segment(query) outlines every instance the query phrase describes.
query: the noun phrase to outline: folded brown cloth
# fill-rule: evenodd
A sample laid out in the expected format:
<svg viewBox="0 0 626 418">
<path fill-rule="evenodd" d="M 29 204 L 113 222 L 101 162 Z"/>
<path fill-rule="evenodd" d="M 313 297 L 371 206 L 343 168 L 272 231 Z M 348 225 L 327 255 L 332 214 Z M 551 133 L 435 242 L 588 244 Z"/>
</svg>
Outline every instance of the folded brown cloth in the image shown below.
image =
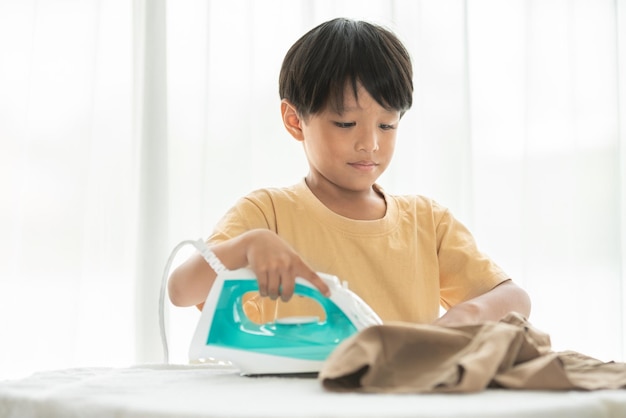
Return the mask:
<svg viewBox="0 0 626 418">
<path fill-rule="evenodd" d="M 414 393 L 451 392 L 477 392 L 489 387 L 537 390 L 586 390 L 626 388 L 626 363 L 606 362 L 572 351 L 555 352 L 551 350 L 549 335 L 536 329 L 522 316 L 513 312 L 500 321 L 468 326 L 450 327 L 404 323 L 393 323 L 370 327 L 343 341 L 329 356 L 318 376 L 324 388 L 331 391 L 344 391 Z"/>
</svg>

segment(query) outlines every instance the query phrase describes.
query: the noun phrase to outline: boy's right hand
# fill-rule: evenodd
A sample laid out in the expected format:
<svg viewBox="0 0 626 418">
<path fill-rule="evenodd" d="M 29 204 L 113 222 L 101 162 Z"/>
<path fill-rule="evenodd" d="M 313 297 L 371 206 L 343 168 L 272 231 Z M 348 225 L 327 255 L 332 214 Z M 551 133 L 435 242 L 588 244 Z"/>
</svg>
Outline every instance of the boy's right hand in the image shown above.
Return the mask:
<svg viewBox="0 0 626 418">
<path fill-rule="evenodd" d="M 260 296 L 269 296 L 273 301 L 279 297 L 284 301 L 288 301 L 294 294 L 296 277 L 300 277 L 310 282 L 326 296 L 330 296 L 330 290 L 327 284 L 321 279 L 317 273 L 308 266 L 288 243 L 272 231 L 259 229 L 246 232 L 240 238 L 245 250 L 245 255 L 248 266 L 257 276 Z"/>
<path fill-rule="evenodd" d="M 212 250 L 225 267 L 231 270 L 248 267 L 258 276 L 259 292 L 261 296 L 268 296 L 274 300 L 280 297 L 285 301 L 289 300 L 294 294 L 296 277 L 300 277 L 308 281 L 317 288 L 326 296 L 330 296 L 330 290 L 328 286 L 301 258 L 289 244 L 272 231 L 261 229 L 248 231 L 236 237 L 212 246 Z M 196 253 L 173 271 L 168 282 L 168 294 L 173 304 L 177 306 L 201 306 L 205 300 L 215 279 L 216 274 L 200 253 Z"/>
</svg>

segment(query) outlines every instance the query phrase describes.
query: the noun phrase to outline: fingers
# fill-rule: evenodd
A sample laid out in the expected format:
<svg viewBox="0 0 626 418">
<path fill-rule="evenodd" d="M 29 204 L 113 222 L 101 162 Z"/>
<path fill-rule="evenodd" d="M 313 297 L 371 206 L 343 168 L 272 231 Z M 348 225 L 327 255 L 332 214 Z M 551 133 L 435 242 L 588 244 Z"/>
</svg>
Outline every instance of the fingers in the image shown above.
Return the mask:
<svg viewBox="0 0 626 418">
<path fill-rule="evenodd" d="M 309 271 L 305 274 L 298 275 L 308 281 L 312 284 L 325 296 L 330 298 L 330 289 L 326 283 L 318 274 L 311 270 L 307 270 Z"/>
<path fill-rule="evenodd" d="M 296 270 L 287 269 L 285 270 L 274 270 L 270 272 L 261 268 L 256 272 L 259 290 L 259 294 L 263 297 L 269 297 L 273 300 L 280 298 L 285 302 L 291 299 L 295 291 L 295 285 L 296 277 L 300 277 L 308 281 L 316 287 L 326 297 L 330 297 L 330 290 L 327 284 L 313 271 L 307 267 Z"/>
<path fill-rule="evenodd" d="M 292 296 L 293 292 L 295 278 L 291 278 L 289 274 L 273 269 L 269 271 L 263 268 L 255 268 L 255 272 L 257 279 L 260 297 L 270 297 L 270 299 L 275 300 L 280 296 L 283 300 L 287 300 Z"/>
<path fill-rule="evenodd" d="M 283 280 L 281 283 L 281 291 L 280 296 L 283 301 L 289 301 L 293 295 L 295 290 L 295 277 L 294 277 L 289 280 Z"/>
<path fill-rule="evenodd" d="M 259 294 L 263 297 L 269 296 L 273 301 L 279 297 L 286 302 L 293 296 L 296 277 L 301 277 L 315 285 L 325 296 L 330 296 L 330 290 L 326 284 L 299 256 L 290 245 L 273 232 L 266 230 L 251 230 L 239 242 L 245 246 L 245 252 L 248 265 L 254 272 L 258 278 Z"/>
<path fill-rule="evenodd" d="M 255 273 L 257 277 L 257 281 L 259 290 L 260 297 L 264 297 L 268 296 L 268 281 L 269 283 L 268 277 L 266 273 L 256 272 Z"/>
<path fill-rule="evenodd" d="M 281 278 L 280 273 L 271 275 L 268 279 L 267 294 L 271 300 L 275 300 L 279 297 L 281 290 L 280 291 L 281 285 Z"/>
<path fill-rule="evenodd" d="M 260 296 L 264 297 L 268 297 L 272 300 L 278 299 L 279 297 L 284 301 L 290 300 L 293 295 L 295 288 L 295 275 L 288 270 L 273 270 L 269 272 L 263 269 L 260 269 L 256 272 Z"/>
</svg>

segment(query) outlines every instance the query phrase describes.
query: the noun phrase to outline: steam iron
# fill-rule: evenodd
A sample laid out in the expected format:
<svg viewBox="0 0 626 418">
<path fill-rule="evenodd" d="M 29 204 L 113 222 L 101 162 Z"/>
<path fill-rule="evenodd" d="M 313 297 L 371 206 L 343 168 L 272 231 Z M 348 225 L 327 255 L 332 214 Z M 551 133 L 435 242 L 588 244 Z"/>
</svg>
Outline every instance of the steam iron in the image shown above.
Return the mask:
<svg viewBox="0 0 626 418">
<path fill-rule="evenodd" d="M 321 305 L 327 317 L 321 320 L 317 317 L 287 317 L 260 324 L 253 321 L 244 313 L 243 298 L 246 293 L 258 291 L 257 279 L 251 269 L 239 269 L 218 274 L 207 297 L 189 349 L 190 362 L 199 363 L 212 359 L 231 362 L 244 375 L 289 374 L 314 374 L 318 372 L 326 358 L 340 342 L 364 328 L 383 323 L 376 313 L 360 298 L 334 276 L 318 273 L 331 289 L 331 297 L 325 297 L 309 282 L 300 278 L 296 279 L 294 295 L 310 297 Z"/>
</svg>

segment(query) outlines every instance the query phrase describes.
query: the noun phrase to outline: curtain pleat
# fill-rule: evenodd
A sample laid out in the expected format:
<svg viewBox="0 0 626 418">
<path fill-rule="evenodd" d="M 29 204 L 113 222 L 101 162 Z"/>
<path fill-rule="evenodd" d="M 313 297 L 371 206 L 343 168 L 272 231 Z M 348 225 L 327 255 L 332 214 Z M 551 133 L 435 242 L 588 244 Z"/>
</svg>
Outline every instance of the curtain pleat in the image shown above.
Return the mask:
<svg viewBox="0 0 626 418">
<path fill-rule="evenodd" d="M 138 183 L 137 256 L 135 283 L 134 315 L 136 358 L 144 362 L 157 363 L 162 360 L 158 322 L 154 320 L 159 311 L 158 302 L 161 278 L 163 274 L 163 262 L 167 259 L 170 249 L 168 237 L 169 213 L 169 162 L 167 96 L 166 0 L 135 0 L 134 19 L 135 92 L 134 133 L 138 147 L 137 158 L 138 166 L 137 179 Z"/>
</svg>

